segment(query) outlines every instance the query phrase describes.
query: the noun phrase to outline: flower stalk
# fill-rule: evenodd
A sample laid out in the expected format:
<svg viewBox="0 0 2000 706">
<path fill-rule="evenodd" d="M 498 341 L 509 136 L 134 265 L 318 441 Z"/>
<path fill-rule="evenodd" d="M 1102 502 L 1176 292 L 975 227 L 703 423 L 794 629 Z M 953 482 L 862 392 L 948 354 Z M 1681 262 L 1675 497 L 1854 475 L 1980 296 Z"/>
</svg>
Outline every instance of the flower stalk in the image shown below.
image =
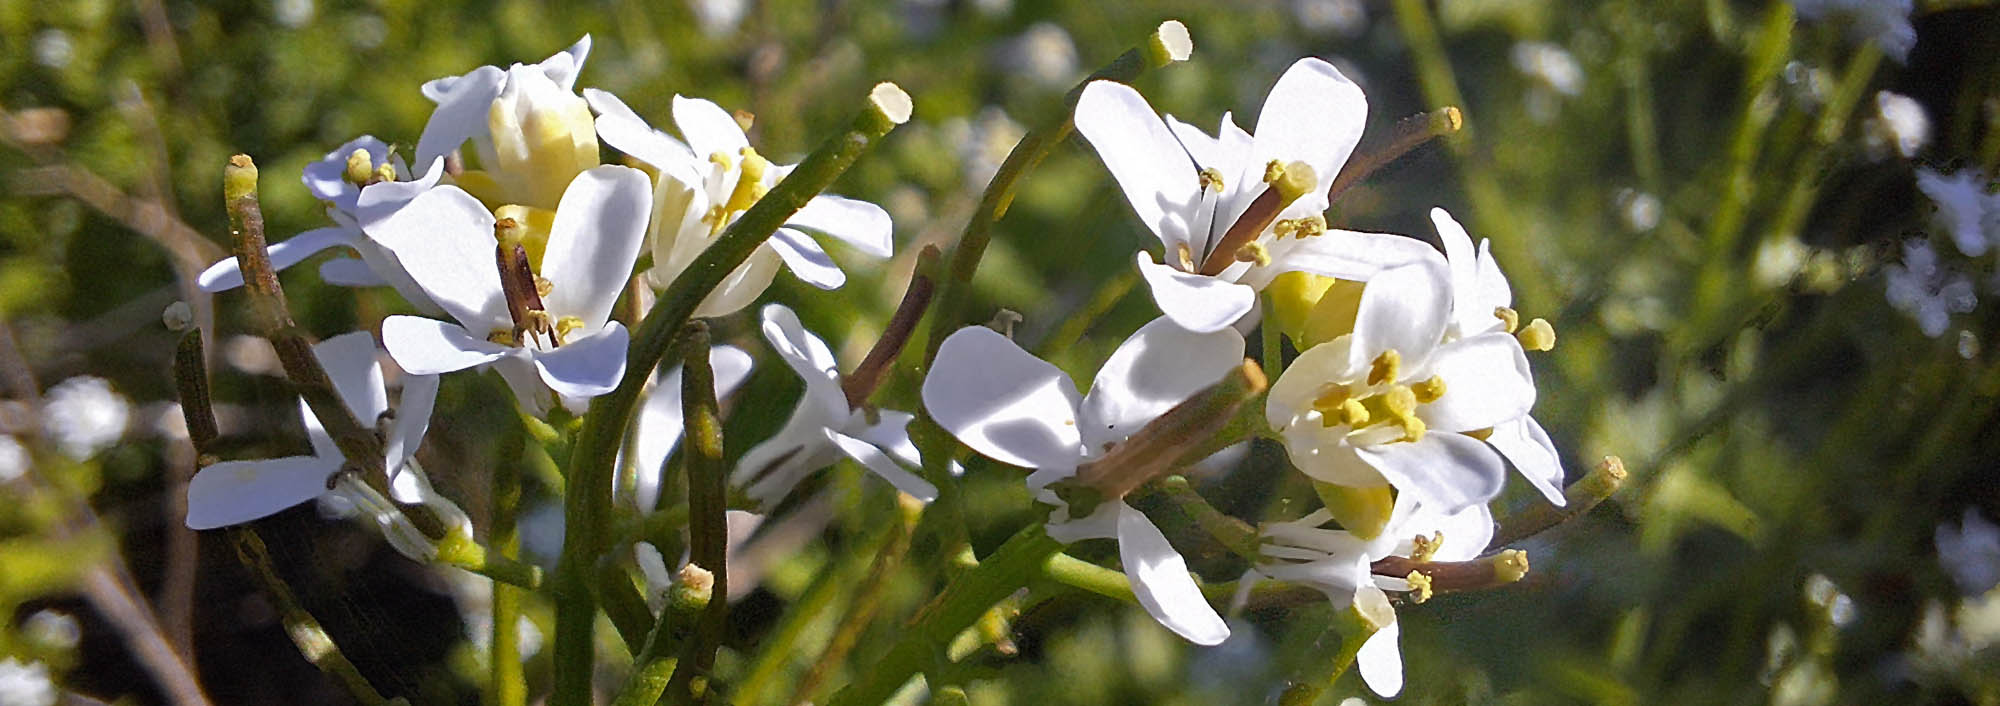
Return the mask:
<svg viewBox="0 0 2000 706">
<path fill-rule="evenodd" d="M 689 323 L 682 337 L 688 341 L 683 367 L 682 388 L 686 439 L 682 453 L 687 476 L 689 518 L 689 563 L 712 573 L 710 595 L 727 596 L 727 468 L 723 462 L 723 441 L 709 355 L 709 336 L 706 324 L 699 321 Z M 705 703 L 710 700 L 705 688 L 696 685 L 695 679 L 705 677 L 711 670 L 726 625 L 728 600 L 710 600 L 698 619 L 692 637 L 686 640 L 664 695 L 672 703 Z"/>
<path fill-rule="evenodd" d="M 850 409 L 859 409 L 879 386 L 904 348 L 918 323 L 924 316 L 933 297 L 940 254 L 935 245 L 928 245 L 919 252 L 909 285 L 893 316 L 875 345 L 851 373 L 842 379 L 842 386 Z"/>
<path fill-rule="evenodd" d="M 313 616 L 307 612 L 277 572 L 264 542 L 254 530 L 246 526 L 231 528 L 230 533 L 239 559 L 277 604 L 286 632 L 304 658 L 339 683 L 363 706 L 390 706 L 394 704 L 408 704 L 403 698 L 388 699 L 376 690 L 346 656 Z"/>
<path fill-rule="evenodd" d="M 1378 170 L 1432 140 L 1456 133 L 1464 127 L 1463 114 L 1455 107 L 1447 106 L 1440 109 L 1405 117 L 1394 126 L 1388 135 L 1360 146 L 1345 164 L 1329 185 L 1327 193 L 1328 202 L 1334 203 L 1348 190 Z"/>
<path fill-rule="evenodd" d="M 1506 518 L 1501 524 L 1490 546 L 1501 547 L 1511 545 L 1586 514 L 1598 504 L 1617 492 L 1629 477 L 1621 457 L 1607 456 L 1580 480 L 1564 489 L 1565 504 L 1561 507 L 1540 503 Z"/>
</svg>

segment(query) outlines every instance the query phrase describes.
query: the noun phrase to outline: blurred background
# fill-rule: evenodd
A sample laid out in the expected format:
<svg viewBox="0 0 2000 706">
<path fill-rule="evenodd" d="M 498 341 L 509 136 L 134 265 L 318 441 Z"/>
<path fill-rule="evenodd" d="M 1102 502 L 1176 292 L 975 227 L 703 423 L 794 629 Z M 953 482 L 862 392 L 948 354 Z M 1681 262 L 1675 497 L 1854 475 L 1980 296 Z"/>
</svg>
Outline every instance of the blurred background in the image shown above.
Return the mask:
<svg viewBox="0 0 2000 706">
<path fill-rule="evenodd" d="M 231 153 L 257 158 L 272 240 L 326 223 L 298 170 L 360 133 L 412 146 L 432 108 L 417 86 L 480 65 L 540 60 L 589 32 L 596 41 L 578 85 L 608 88 L 661 127 L 676 92 L 754 114 L 753 143 L 790 163 L 843 122 L 875 81 L 894 80 L 916 99 L 915 117 L 843 178 L 836 191 L 882 203 L 896 219 L 898 258 L 883 263 L 835 246 L 850 283 L 823 293 L 782 275 L 767 299 L 788 303 L 851 364 L 875 341 L 923 244 L 952 242 L 999 162 L 1025 130 L 1058 116 L 1068 87 L 1172 17 L 1192 29 L 1195 57 L 1138 81 L 1154 107 L 1209 129 L 1229 109 L 1247 126 L 1282 69 L 1304 54 L 1329 58 L 1368 92 L 1372 133 L 1421 110 L 1459 106 L 1468 128 L 1379 172 L 1329 214 L 1335 226 L 1433 237 L 1425 212 L 1443 205 L 1494 246 L 1524 315 L 1554 322 L 1560 342 L 1536 358 L 1540 418 L 1564 452 L 1572 481 L 1611 453 L 1632 473 L 1624 490 L 1586 516 L 1525 542 L 1534 569 L 1521 584 L 1401 607 L 1407 703 L 2000 703 L 2000 306 L 2000 202 L 1985 192 L 2000 159 L 2000 9 L 1987 2 L 1884 0 L 1455 0 L 1076 3 L 1035 0 L 428 2 L 0 0 L 0 561 L 0 705 L 175 702 L 188 686 L 159 666 L 187 654 L 200 686 L 219 704 L 349 704 L 287 641 L 280 615 L 222 536 L 183 529 L 183 490 L 194 464 L 169 374 L 176 339 L 159 316 L 228 245 L 218 180 Z M 967 689 L 975 704 L 1263 703 L 1276 693 L 1325 618 L 1325 606 L 1240 614 L 1224 647 L 1191 648 L 1126 605 L 1054 591 L 1015 621 L 1017 654 L 975 654 Z M 1015 338 L 1083 379 L 1156 309 L 1130 269 L 1133 249 L 1156 246 L 1085 143 L 1072 138 L 1024 182 L 978 277 L 974 311 L 1019 311 Z M 353 524 L 322 521 L 309 506 L 257 523 L 283 576 L 374 684 L 419 704 L 478 703 L 486 614 L 483 579 L 411 563 Z M 782 515 L 800 519 L 738 608 L 718 671 L 729 675 L 818 573 L 848 566 L 887 495 L 844 467 Z M 297 454 L 307 446 L 271 349 L 246 331 L 239 294 L 194 306 L 208 330 L 227 459 Z M 502 388 L 483 375 L 448 378 L 423 458 L 444 492 L 481 517 L 488 467 L 514 461 L 490 429 L 513 427 Z M 1289 519 L 1282 500 L 1305 492 L 1276 447 L 1259 446 L 1195 479 L 1202 494 L 1245 519 Z M 728 413 L 730 437 L 757 440 L 781 423 L 799 388 L 742 314 L 717 322 L 717 335 L 756 354 L 761 365 Z M 331 288 L 302 266 L 284 276 L 298 319 L 319 336 L 367 327 L 408 308 L 390 291 Z M 1015 472 L 976 464 L 965 480 L 975 546 L 989 548 L 1035 515 Z M 866 666 L 935 587 L 915 574 L 892 582 L 851 663 Z M 530 558 L 552 563 L 561 525 L 552 492 L 531 482 L 524 528 Z M 1166 529 L 1209 581 L 1231 580 L 1246 567 L 1183 526 Z M 1502 515 L 1543 501 L 1518 481 L 1498 503 Z M 1324 701 L 1376 701 L 1351 675 Z M 549 629 L 546 606 L 530 605 L 529 648 Z M 895 379 L 884 398 L 914 404 L 915 380 Z M 530 657 L 531 693 L 547 684 L 547 655 Z M 808 624 L 803 645 L 824 644 L 830 620 Z"/>
</svg>

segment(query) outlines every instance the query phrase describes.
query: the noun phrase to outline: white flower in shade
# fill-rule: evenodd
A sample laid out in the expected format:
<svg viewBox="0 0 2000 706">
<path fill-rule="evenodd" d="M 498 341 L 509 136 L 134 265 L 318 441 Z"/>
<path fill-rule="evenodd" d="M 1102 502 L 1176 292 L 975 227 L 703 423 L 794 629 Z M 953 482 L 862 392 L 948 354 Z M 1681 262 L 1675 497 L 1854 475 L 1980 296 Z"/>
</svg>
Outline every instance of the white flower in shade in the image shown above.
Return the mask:
<svg viewBox="0 0 2000 706">
<path fill-rule="evenodd" d="M 1886 287 L 1885 297 L 1891 305 L 1916 319 L 1920 329 L 1926 336 L 1934 338 L 1943 334 L 1953 313 L 1968 313 L 1976 307 L 1977 299 L 1973 284 L 1966 276 L 1941 264 L 1937 254 L 1927 240 L 1911 239 L 1903 243 L 1903 261 L 1899 264 L 1892 263 L 1883 267 Z"/>
<path fill-rule="evenodd" d="M 2000 211 L 1995 196 L 1988 193 L 1988 178 L 1974 167 L 1947 174 L 1919 167 L 1916 171 L 1916 181 L 1920 190 L 1938 206 L 1937 219 L 1963 254 L 1969 257 L 1982 256 L 1994 242 L 2000 242 L 2000 222 L 1992 215 Z"/>
<path fill-rule="evenodd" d="M 1370 563 L 1391 556 L 1422 557 L 1432 561 L 1471 561 L 1484 552 L 1493 535 L 1493 515 L 1480 503 L 1449 514 L 1419 503 L 1406 493 L 1397 498 L 1395 508 L 1382 532 L 1366 540 L 1350 531 L 1321 528 L 1332 519 L 1327 510 L 1319 510 L 1297 521 L 1267 524 L 1262 529 L 1264 558 L 1242 583 L 1246 590 L 1259 576 L 1311 586 L 1326 594 L 1337 610 L 1354 604 L 1381 626 L 1360 647 L 1354 664 L 1369 688 L 1379 696 L 1394 697 L 1403 687 L 1402 662 L 1399 647 L 1400 631 L 1383 590 L 1417 591 L 1420 599 L 1428 597 L 1428 587 L 1412 586 L 1406 577 L 1373 575 Z"/>
<path fill-rule="evenodd" d="M 1137 264 L 1162 312 L 1186 329 L 1201 332 L 1214 331 L 1237 322 L 1255 309 L 1256 292 L 1285 271 L 1302 271 L 1361 282 L 1385 268 L 1435 255 L 1423 242 L 1394 235 L 1327 230 L 1322 214 L 1328 206 L 1326 191 L 1361 136 L 1367 107 L 1360 89 L 1327 62 L 1309 58 L 1298 61 L 1277 81 L 1262 107 L 1254 135 L 1245 132 L 1225 113 L 1217 137 L 1167 116 L 1164 121 L 1136 91 L 1123 84 L 1098 80 L 1085 88 L 1076 105 L 1076 128 L 1093 146 L 1139 216 L 1165 246 L 1164 265 L 1142 251 Z"/>
<path fill-rule="evenodd" d="M 187 527 L 200 530 L 250 522 L 331 493 L 345 500 L 337 505 L 365 511 L 400 552 L 420 558 L 427 556 L 430 545 L 397 511 L 352 474 L 341 474 L 348 462 L 320 421 L 301 398 L 300 407 L 313 454 L 278 458 L 218 462 L 200 470 L 189 483 Z M 435 375 L 404 375 L 401 396 L 385 438 L 385 467 L 390 479 L 390 494 L 397 502 L 425 505 L 469 533 L 469 522 L 455 504 L 435 492 L 412 460 L 427 429 L 439 384 Z M 315 345 L 314 352 L 344 405 L 363 424 L 374 424 L 390 411 L 376 344 L 367 331 L 334 336 Z"/>
<path fill-rule="evenodd" d="M 1039 500 L 1056 506 L 1046 527 L 1050 537 L 1066 543 L 1093 538 L 1116 538 L 1124 570 L 1141 605 L 1168 629 L 1197 644 L 1214 645 L 1228 638 L 1229 628 L 1204 599 L 1181 556 L 1147 517 L 1119 498 L 1105 498 L 1089 515 L 1077 517 L 1049 485 L 1074 477 L 1080 465 L 1096 459 L 1177 404 L 1221 379 L 1242 362 L 1243 338 L 1231 328 L 1205 333 L 1189 332 L 1163 316 L 1141 328 L 1111 355 L 1099 372 L 1087 396 L 1080 396 L 1070 379 L 1056 367 L 1029 354 L 1002 335 L 984 327 L 969 327 L 952 334 L 943 344 L 921 391 L 924 404 L 939 424 L 972 449 L 999 462 L 1036 470 L 1026 481 Z"/>
<path fill-rule="evenodd" d="M 1856 41 L 1875 41 L 1885 53 L 1903 62 L 1919 38 L 1910 20 L 1913 9 L 1913 0 L 1792 0 L 1800 15 L 1808 20 L 1825 20 L 1832 17 L 1844 16 L 1850 36 Z"/>
<path fill-rule="evenodd" d="M 634 504 L 641 513 L 650 512 L 657 507 L 663 465 L 682 439 L 684 428 L 684 407 L 682 393 L 682 366 L 676 366 L 659 376 L 639 408 L 630 449 L 634 466 Z M 723 399 L 743 383 L 752 369 L 752 358 L 741 349 L 727 345 L 711 347 L 709 354 L 716 398 Z"/>
<path fill-rule="evenodd" d="M 737 218 L 797 166 L 772 164 L 750 147 L 743 129 L 727 111 L 707 100 L 674 96 L 673 116 L 686 144 L 653 128 L 614 95 L 590 88 L 583 93 L 599 114 L 597 128 L 605 143 L 658 170 L 649 235 L 655 265 L 646 274 L 653 287 L 665 289 Z M 845 283 L 845 275 L 807 231 L 822 233 L 844 241 L 873 257 L 891 256 L 893 226 L 887 211 L 872 203 L 822 193 L 812 198 L 712 292 L 694 312 L 699 318 L 730 314 L 749 305 L 771 284 L 781 264 L 802 280 L 820 289 L 834 289 Z"/>
<path fill-rule="evenodd" d="M 0 484 L 25 476 L 32 463 L 32 458 L 24 446 L 12 435 L 0 434 Z"/>
<path fill-rule="evenodd" d="M 1969 507 L 1964 510 L 1960 526 L 1954 527 L 1949 523 L 1941 523 L 1935 528 L 1934 539 L 1940 563 L 1965 595 L 1976 596 L 1984 594 L 2000 584 L 2000 527 L 1985 518 L 1977 508 Z"/>
<path fill-rule="evenodd" d="M 457 323 L 410 316 L 389 316 L 383 323 L 384 344 L 400 366 L 414 374 L 430 375 L 490 365 L 505 378 L 525 407 L 540 413 L 550 404 L 544 388 L 576 401 L 610 392 L 623 374 L 629 335 L 623 325 L 608 319 L 615 302 L 632 274 L 650 205 L 649 183 L 644 173 L 626 166 L 598 166 L 576 176 L 550 218 L 500 216 L 463 190 L 449 185 L 430 190 L 369 231 L 371 236 L 395 254 L 415 280 Z"/>
<path fill-rule="evenodd" d="M 1905 158 L 1914 157 L 1919 150 L 1929 142 L 1931 134 L 1930 120 L 1919 102 L 1908 96 L 1884 90 L 1876 93 L 1877 118 L 1875 123 L 1898 154 Z"/>
<path fill-rule="evenodd" d="M 599 147 L 589 108 L 574 91 L 575 81 L 589 52 L 592 40 L 587 34 L 571 47 L 537 64 L 515 64 L 506 70 L 486 65 L 460 76 L 436 79 L 423 85 L 423 94 L 438 104 L 416 147 L 416 162 L 421 165 L 450 154 L 470 140 L 480 167 L 454 174 L 454 182 L 495 209 L 510 203 L 540 209 L 554 208 L 575 176 L 598 164 Z"/>
<path fill-rule="evenodd" d="M 1513 333 L 1520 317 L 1511 309 L 1511 288 L 1491 254 L 1490 240 L 1481 239 L 1476 251 L 1466 230 L 1442 208 L 1432 208 L 1430 215 L 1443 243 L 1449 268 L 1452 291 L 1452 317 L 1446 328 L 1445 340 L 1452 341 L 1493 333 Z M 1551 502 L 1559 506 L 1566 504 L 1563 492 L 1564 473 L 1559 454 L 1547 432 L 1532 417 L 1525 413 L 1517 418 L 1495 424 L 1486 440 L 1515 466 L 1527 480 Z"/>
<path fill-rule="evenodd" d="M 326 204 L 326 213 L 336 225 L 307 231 L 266 247 L 273 270 L 283 270 L 331 247 L 352 248 L 360 258 L 339 257 L 326 261 L 320 268 L 321 278 L 332 284 L 357 287 L 390 285 L 420 310 L 442 312 L 412 280 L 392 254 L 363 234 L 367 226 L 394 214 L 415 197 L 435 186 L 443 174 L 443 160 L 434 158 L 424 175 L 416 176 L 387 143 L 366 134 L 339 147 L 303 169 L 303 183 L 312 194 Z M 234 256 L 215 263 L 198 277 L 198 285 L 204 292 L 219 292 L 243 286 L 244 280 Z"/>
<path fill-rule="evenodd" d="M 79 376 L 66 379 L 49 390 L 42 412 L 44 429 L 66 455 L 78 460 L 87 459 L 118 441 L 123 434 L 129 420 L 130 406 L 127 400 L 112 389 L 109 381 L 93 376 Z"/>
<path fill-rule="evenodd" d="M 53 706 L 57 703 L 58 691 L 50 676 L 47 665 L 39 661 L 23 663 L 12 657 L 0 659 L 0 706 Z"/>
<path fill-rule="evenodd" d="M 1521 42 L 1514 45 L 1510 51 L 1510 59 L 1516 70 L 1565 96 L 1575 96 L 1581 94 L 1584 78 L 1584 74 L 1574 57 L 1560 45 L 1547 42 Z"/>
<path fill-rule="evenodd" d="M 1265 411 L 1272 428 L 1282 434 L 1293 464 L 1318 481 L 1351 487 L 1379 487 L 1385 483 L 1430 505 L 1452 512 L 1493 498 L 1501 489 L 1506 465 L 1494 448 L 1466 433 L 1488 429 L 1527 415 L 1536 395 L 1521 342 L 1504 331 L 1490 331 L 1445 341 L 1451 320 L 1453 291 L 1443 262 L 1428 262 L 1386 270 L 1362 288 L 1352 332 L 1305 350 L 1283 373 L 1270 390 Z"/>
<path fill-rule="evenodd" d="M 909 495 L 926 502 L 936 498 L 937 488 L 908 469 L 921 468 L 922 461 L 906 430 L 914 415 L 906 412 L 849 407 L 833 354 L 823 341 L 806 330 L 794 312 L 780 304 L 767 304 L 762 311 L 762 333 L 779 355 L 807 385 L 792 416 L 775 435 L 744 453 L 731 479 L 766 510 L 776 506 L 807 474 L 829 465 L 845 455 Z"/>
</svg>

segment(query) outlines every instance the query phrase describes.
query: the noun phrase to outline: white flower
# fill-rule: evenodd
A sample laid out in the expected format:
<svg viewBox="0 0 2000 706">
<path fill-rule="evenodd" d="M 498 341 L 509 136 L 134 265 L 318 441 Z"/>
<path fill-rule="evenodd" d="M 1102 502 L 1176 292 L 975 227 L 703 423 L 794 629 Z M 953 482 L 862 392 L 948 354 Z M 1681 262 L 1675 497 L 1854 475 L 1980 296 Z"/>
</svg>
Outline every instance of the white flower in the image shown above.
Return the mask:
<svg viewBox="0 0 2000 706">
<path fill-rule="evenodd" d="M 682 388 L 682 367 L 678 365 L 659 376 L 640 406 L 630 447 L 635 465 L 634 506 L 640 513 L 652 512 L 657 506 L 663 465 L 682 439 L 684 427 Z M 709 354 L 715 394 L 718 399 L 726 397 L 748 377 L 753 361 L 747 353 L 737 347 L 713 346 Z"/>
<path fill-rule="evenodd" d="M 1912 0 L 1792 0 L 1800 15 L 1808 20 L 1820 20 L 1833 16 L 1844 15 L 1849 23 L 1848 32 L 1856 41 L 1874 40 L 1885 53 L 1903 62 L 1918 38 L 1909 18 L 1914 8 Z"/>
<path fill-rule="evenodd" d="M 22 477 L 32 465 L 32 459 L 23 445 L 12 435 L 0 434 L 0 484 Z"/>
<path fill-rule="evenodd" d="M 1286 369 L 1270 390 L 1265 413 L 1271 426 L 1282 434 L 1293 464 L 1322 483 L 1375 488 L 1385 483 L 1449 513 L 1490 499 L 1500 491 L 1506 466 L 1493 447 L 1461 432 L 1481 431 L 1526 415 L 1536 396 L 1522 345 L 1505 331 L 1488 331 L 1446 341 L 1453 292 L 1442 264 L 1434 261 L 1386 270 L 1362 289 L 1352 332 L 1306 350 Z"/>
<path fill-rule="evenodd" d="M 387 143 L 366 134 L 340 146 L 303 170 L 302 180 L 309 191 L 327 205 L 326 213 L 336 225 L 310 230 L 266 247 L 273 270 L 283 270 L 331 247 L 352 248 L 360 258 L 333 258 L 320 266 L 320 276 L 329 283 L 354 287 L 391 285 L 413 305 L 428 312 L 443 313 L 408 276 L 391 252 L 364 236 L 365 227 L 393 215 L 418 195 L 434 187 L 443 175 L 443 159 L 434 159 L 425 174 L 415 177 Z M 212 294 L 242 286 L 244 281 L 235 257 L 219 260 L 198 277 L 198 287 Z"/>
<path fill-rule="evenodd" d="M 649 233 L 654 262 L 646 277 L 655 288 L 665 289 L 742 213 L 797 166 L 772 164 L 752 150 L 742 129 L 730 114 L 711 101 L 674 96 L 673 116 L 686 144 L 651 127 L 613 94 L 589 88 L 583 93 L 599 114 L 597 128 L 605 143 L 659 170 Z M 748 306 L 771 284 L 781 263 L 804 281 L 820 289 L 834 289 L 845 283 L 845 275 L 805 231 L 819 232 L 844 241 L 870 255 L 884 258 L 892 254 L 892 223 L 886 211 L 872 203 L 824 194 L 813 197 L 730 275 L 696 308 L 696 317 L 723 316 Z"/>
<path fill-rule="evenodd" d="M 198 531 L 253 521 L 332 493 L 343 497 L 341 505 L 366 510 L 400 552 L 423 559 L 430 544 L 403 519 L 401 514 L 348 474 L 332 482 L 348 462 L 312 410 L 300 399 L 300 408 L 312 450 L 312 455 L 215 463 L 199 471 L 189 483 L 187 526 Z M 431 488 L 423 473 L 410 462 L 428 426 L 439 383 L 435 375 L 404 375 L 401 396 L 385 440 L 385 467 L 390 479 L 390 493 L 398 502 L 426 505 L 470 533 L 470 525 L 462 511 Z M 364 330 L 333 337 L 316 344 L 313 349 L 346 408 L 363 424 L 373 424 L 390 410 L 374 339 Z"/>
<path fill-rule="evenodd" d="M 572 178 L 598 164 L 599 148 L 589 109 L 572 88 L 592 45 L 588 34 L 571 47 L 537 64 L 515 64 L 506 70 L 486 65 L 460 76 L 436 79 L 423 85 L 423 94 L 438 104 L 416 147 L 416 162 L 422 165 L 449 154 L 469 139 L 473 143 L 480 168 L 456 174 L 454 182 L 495 208 L 511 203 L 542 209 L 552 208 L 565 193 Z"/>
<path fill-rule="evenodd" d="M 50 677 L 48 667 L 39 660 L 23 663 L 12 657 L 0 659 L 0 706 L 53 706 L 57 703 L 58 692 Z"/>
<path fill-rule="evenodd" d="M 1916 319 L 1920 329 L 1926 336 L 1935 338 L 1943 334 L 1949 323 L 1950 314 L 1971 312 L 1978 300 L 1973 285 L 1965 275 L 1940 264 L 1936 253 L 1927 240 L 1911 239 L 1903 243 L 1903 263 L 1885 265 L 1884 270 L 1886 286 L 1885 297 L 1891 305 Z"/>
<path fill-rule="evenodd" d="M 1300 271 L 1360 281 L 1385 268 L 1434 255 L 1425 243 L 1396 235 L 1325 230 L 1326 190 L 1362 135 L 1367 106 L 1360 89 L 1327 62 L 1309 58 L 1298 61 L 1276 82 L 1260 111 L 1255 135 L 1242 131 L 1225 113 L 1217 138 L 1168 116 L 1164 122 L 1135 90 L 1122 84 L 1098 80 L 1085 88 L 1076 106 L 1076 128 L 1093 146 L 1139 216 L 1165 246 L 1165 265 L 1143 252 L 1136 257 L 1160 310 L 1184 328 L 1203 333 L 1228 326 L 1254 311 L 1256 292 L 1285 271 Z"/>
<path fill-rule="evenodd" d="M 943 344 L 922 389 L 923 403 L 940 425 L 972 449 L 1002 463 L 1036 469 L 1027 482 L 1039 500 L 1056 506 L 1046 526 L 1050 537 L 1068 543 L 1091 538 L 1116 538 L 1123 566 L 1139 601 L 1156 620 L 1188 640 L 1210 646 L 1227 639 L 1229 628 L 1203 598 L 1183 559 L 1150 520 L 1119 498 L 1105 498 L 1089 516 L 1073 517 L 1067 503 L 1048 486 L 1074 476 L 1081 464 L 1097 458 L 1177 404 L 1219 380 L 1242 361 L 1243 338 L 1230 328 L 1203 334 L 1187 331 L 1163 316 L 1141 328 L 1111 355 L 1099 372 L 1087 396 L 1080 396 L 1068 377 L 1052 365 L 1025 352 L 1008 339 L 985 327 L 967 327 L 951 335 Z"/>
<path fill-rule="evenodd" d="M 780 356 L 807 385 L 792 416 L 775 435 L 744 453 L 731 479 L 766 510 L 776 506 L 805 475 L 828 465 L 845 454 L 905 493 L 925 502 L 935 499 L 937 488 L 907 468 L 921 468 L 922 460 L 906 429 L 914 416 L 908 412 L 849 408 L 834 355 L 822 340 L 805 330 L 794 312 L 780 304 L 769 304 L 762 309 L 762 332 Z"/>
<path fill-rule="evenodd" d="M 538 412 L 549 405 L 541 384 L 567 398 L 582 399 L 610 392 L 623 374 L 629 333 L 608 315 L 629 278 L 643 236 L 650 195 L 646 174 L 626 166 L 599 166 L 576 176 L 545 226 L 532 217 L 498 219 L 486 206 L 458 187 L 444 186 L 428 191 L 368 233 L 395 254 L 428 295 L 457 320 L 457 324 L 410 316 L 389 316 L 383 323 L 384 344 L 400 366 L 415 374 L 429 375 L 491 365 L 505 378 L 525 407 Z"/>
<path fill-rule="evenodd" d="M 1877 123 L 1899 155 L 1905 158 L 1914 157 L 1917 152 L 1929 142 L 1931 130 L 1930 121 L 1919 102 L 1908 96 L 1884 90 L 1876 93 Z"/>
<path fill-rule="evenodd" d="M 1955 528 L 1948 523 L 1941 523 L 1935 528 L 1934 539 L 1940 563 L 1965 595 L 1974 596 L 1985 594 L 2000 583 L 2000 527 L 1985 518 L 1977 508 L 1969 507 L 1964 510 L 1960 526 Z"/>
<path fill-rule="evenodd" d="M 1365 641 L 1356 655 L 1356 667 L 1368 687 L 1379 696 L 1394 697 L 1403 687 L 1402 662 L 1398 645 L 1400 631 L 1382 590 L 1406 591 L 1414 589 L 1404 577 L 1375 576 L 1369 568 L 1372 562 L 1391 556 L 1409 557 L 1418 553 L 1420 539 L 1431 561 L 1472 561 L 1484 551 L 1493 536 L 1493 517 L 1484 504 L 1473 504 L 1455 513 L 1445 513 L 1419 502 L 1406 493 L 1398 496 L 1395 508 L 1381 534 L 1365 540 L 1347 531 L 1320 528 L 1332 518 L 1324 509 L 1292 522 L 1266 524 L 1262 529 L 1265 557 L 1243 582 L 1246 588 L 1260 576 L 1308 585 L 1323 591 L 1338 610 L 1356 603 L 1372 619 L 1381 618 L 1382 626 Z"/>
<path fill-rule="evenodd" d="M 1969 257 L 1982 256 L 1994 242 L 2000 242 L 2000 221 L 1995 220 L 1995 213 L 2000 211 L 2000 204 L 1996 204 L 1996 197 L 1988 193 L 1988 178 L 1976 168 L 1968 168 L 1946 175 L 1927 168 L 1917 168 L 1916 181 L 1920 190 L 1938 206 L 1937 219 L 1963 254 Z"/>
<path fill-rule="evenodd" d="M 1512 333 L 1510 320 L 1501 318 L 1501 313 L 1511 313 L 1511 288 L 1491 254 L 1490 241 L 1482 238 L 1476 251 L 1466 230 L 1442 208 L 1432 208 L 1430 215 L 1443 243 L 1449 268 L 1452 291 L 1452 317 L 1446 328 L 1445 340 L 1451 341 L 1493 333 Z M 1560 462 L 1560 454 L 1545 430 L 1527 413 L 1517 418 L 1495 424 L 1486 440 L 1515 466 L 1527 480 L 1551 502 L 1560 507 L 1566 503 L 1563 493 L 1564 472 Z"/>
<path fill-rule="evenodd" d="M 130 406 L 127 400 L 112 389 L 108 380 L 91 376 L 78 376 L 65 380 L 49 390 L 43 411 L 43 428 L 67 456 L 83 461 L 113 444 L 123 435 L 130 415 Z"/>
<path fill-rule="evenodd" d="M 1514 45 L 1510 51 L 1511 61 L 1516 70 L 1540 82 L 1556 92 L 1566 96 L 1575 96 L 1581 93 L 1584 74 L 1572 55 L 1560 45 L 1546 42 L 1521 42 Z"/>
</svg>

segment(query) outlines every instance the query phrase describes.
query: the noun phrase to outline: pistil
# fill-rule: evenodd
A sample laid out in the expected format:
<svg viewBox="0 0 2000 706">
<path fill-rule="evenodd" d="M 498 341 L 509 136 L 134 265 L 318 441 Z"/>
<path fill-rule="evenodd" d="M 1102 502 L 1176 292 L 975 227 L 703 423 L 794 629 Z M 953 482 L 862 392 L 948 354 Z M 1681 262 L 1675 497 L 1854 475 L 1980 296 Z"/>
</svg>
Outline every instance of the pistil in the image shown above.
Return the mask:
<svg viewBox="0 0 2000 706">
<path fill-rule="evenodd" d="M 1211 276 L 1218 275 L 1236 260 L 1237 252 L 1247 244 L 1254 241 L 1277 220 L 1278 215 L 1300 197 L 1315 190 L 1318 185 L 1317 177 L 1310 165 L 1300 161 L 1282 164 L 1274 160 L 1267 164 L 1265 179 L 1268 187 L 1254 199 L 1239 218 L 1225 233 L 1209 253 L 1199 274 Z"/>
</svg>

